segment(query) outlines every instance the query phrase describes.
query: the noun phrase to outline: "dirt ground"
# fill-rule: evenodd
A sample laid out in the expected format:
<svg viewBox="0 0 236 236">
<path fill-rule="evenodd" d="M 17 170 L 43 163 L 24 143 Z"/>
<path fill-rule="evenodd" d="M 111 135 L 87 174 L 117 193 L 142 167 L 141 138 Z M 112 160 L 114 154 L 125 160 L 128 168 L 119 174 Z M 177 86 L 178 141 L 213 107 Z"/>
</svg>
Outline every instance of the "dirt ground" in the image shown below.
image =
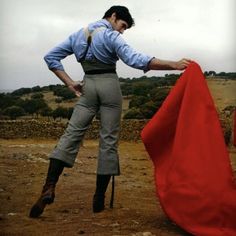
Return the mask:
<svg viewBox="0 0 236 236">
<path fill-rule="evenodd" d="M 109 209 L 110 187 L 109 188 L 107 194 L 105 211 L 96 214 L 92 213 L 91 204 L 95 187 L 96 167 L 96 162 L 98 146 L 97 141 L 85 141 L 84 145 L 81 149 L 74 168 L 70 169 L 65 169 L 59 181 L 56 191 L 56 198 L 54 203 L 46 208 L 42 216 L 37 219 L 28 218 L 29 210 L 39 195 L 47 171 L 48 161 L 48 155 L 52 150 L 57 141 L 55 140 L 36 140 L 22 139 L 20 140 L 0 140 L 0 199 L 1 203 L 0 208 L 0 235 L 22 235 L 26 236 L 35 235 L 64 235 L 129 236 L 166 236 L 189 235 L 169 220 L 163 212 L 161 208 L 155 193 L 152 164 L 144 148 L 142 143 L 120 142 L 120 158 L 122 175 L 116 178 L 116 187 L 114 209 Z M 234 171 L 236 170 L 236 152 L 235 148 L 230 148 L 231 158 Z"/>
</svg>

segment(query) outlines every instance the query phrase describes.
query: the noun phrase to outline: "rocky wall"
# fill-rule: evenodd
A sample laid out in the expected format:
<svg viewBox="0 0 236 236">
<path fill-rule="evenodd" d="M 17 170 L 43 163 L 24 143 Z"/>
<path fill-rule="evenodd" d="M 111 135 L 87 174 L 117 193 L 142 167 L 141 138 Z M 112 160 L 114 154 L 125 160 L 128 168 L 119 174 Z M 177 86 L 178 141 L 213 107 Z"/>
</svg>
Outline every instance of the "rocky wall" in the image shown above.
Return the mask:
<svg viewBox="0 0 236 236">
<path fill-rule="evenodd" d="M 16 120 L 12 121 L 6 120 L 0 120 L 0 138 L 6 139 L 21 138 L 59 138 L 63 134 L 67 124 L 61 122 L 57 122 L 37 120 Z M 136 141 L 140 140 L 140 132 L 147 122 L 147 120 L 122 120 L 121 130 L 120 135 L 120 139 L 128 141 Z M 85 139 L 98 139 L 99 135 L 100 121 L 96 120 L 92 122 L 92 123 L 86 133 Z M 226 144 L 229 144 L 231 142 L 232 132 L 232 126 L 230 120 L 222 119 L 221 124 L 223 128 L 225 139 Z"/>
<path fill-rule="evenodd" d="M 14 121 L 6 120 L 0 120 L 0 138 L 6 139 L 21 138 L 59 138 L 64 132 L 67 124 L 60 122 L 53 122 L 38 120 L 12 120 Z M 143 127 L 147 121 L 143 120 L 122 120 L 121 131 L 120 136 L 121 140 L 125 140 L 136 141 L 140 139 L 140 132 Z M 86 133 L 85 138 L 88 139 L 98 139 L 99 135 L 100 121 L 96 120 L 92 122 L 92 123 Z"/>
</svg>

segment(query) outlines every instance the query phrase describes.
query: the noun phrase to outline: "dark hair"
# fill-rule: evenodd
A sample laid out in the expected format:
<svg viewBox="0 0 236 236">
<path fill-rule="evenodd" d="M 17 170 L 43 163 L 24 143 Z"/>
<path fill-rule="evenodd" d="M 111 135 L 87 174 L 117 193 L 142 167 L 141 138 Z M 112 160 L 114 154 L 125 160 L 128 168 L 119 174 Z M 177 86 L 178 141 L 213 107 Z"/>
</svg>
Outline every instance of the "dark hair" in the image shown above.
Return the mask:
<svg viewBox="0 0 236 236">
<path fill-rule="evenodd" d="M 129 8 L 127 8 L 123 6 L 113 6 L 108 10 L 106 11 L 103 17 L 103 19 L 105 18 L 112 17 L 110 16 L 114 13 L 116 13 L 117 20 L 118 19 L 124 20 L 128 25 L 128 28 L 131 28 L 134 24 L 134 20 L 131 15 L 128 9 Z"/>
</svg>

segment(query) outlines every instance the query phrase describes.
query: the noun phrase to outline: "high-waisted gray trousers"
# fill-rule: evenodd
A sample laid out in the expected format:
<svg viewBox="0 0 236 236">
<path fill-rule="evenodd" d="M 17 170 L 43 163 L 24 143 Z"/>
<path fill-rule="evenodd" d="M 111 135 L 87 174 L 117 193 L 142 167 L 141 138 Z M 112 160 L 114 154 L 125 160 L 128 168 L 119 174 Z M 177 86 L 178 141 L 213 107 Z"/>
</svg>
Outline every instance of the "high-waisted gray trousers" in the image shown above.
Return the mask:
<svg viewBox="0 0 236 236">
<path fill-rule="evenodd" d="M 97 174 L 106 175 L 119 175 L 120 173 L 118 151 L 117 152 L 119 133 L 121 116 L 122 106 L 122 96 L 119 81 L 117 75 L 112 73 L 106 73 L 108 74 L 85 75 L 84 80 L 83 94 L 75 105 L 73 113 L 65 132 L 61 137 L 57 145 L 51 154 L 50 158 L 58 159 L 66 163 L 68 167 L 73 167 L 80 145 L 85 133 L 97 112 L 100 112 L 101 125 L 100 130 L 100 138 L 98 160 Z"/>
</svg>

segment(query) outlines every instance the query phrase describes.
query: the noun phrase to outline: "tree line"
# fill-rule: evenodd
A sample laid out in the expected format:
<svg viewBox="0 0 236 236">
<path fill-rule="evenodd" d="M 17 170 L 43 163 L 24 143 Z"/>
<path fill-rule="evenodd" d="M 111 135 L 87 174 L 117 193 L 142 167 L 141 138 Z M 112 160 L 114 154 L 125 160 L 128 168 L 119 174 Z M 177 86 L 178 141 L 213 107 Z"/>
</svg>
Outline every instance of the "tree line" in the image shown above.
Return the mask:
<svg viewBox="0 0 236 236">
<path fill-rule="evenodd" d="M 69 90 L 66 86 L 57 84 L 58 85 L 51 85 L 42 87 L 38 86 L 30 88 L 21 88 L 9 93 L 0 93 L 0 118 L 2 119 L 6 118 L 15 119 L 22 116 L 29 115 L 38 118 L 39 116 L 51 118 L 55 119 L 60 118 L 70 119 L 74 108 L 65 108 L 59 105 L 64 101 L 67 101 L 76 98 L 75 94 Z M 123 116 L 123 119 L 150 119 L 160 107 L 168 94 L 172 86 L 174 85 L 181 74 L 167 74 L 162 77 L 155 77 L 157 76 L 149 77 L 144 76 L 137 78 L 119 78 L 121 86 L 122 93 L 124 97 L 130 99 L 128 109 Z M 52 109 L 44 97 L 44 92 L 52 92 L 55 97 L 55 101 L 58 105 L 57 109 Z M 228 73 L 222 72 L 218 74 L 213 71 L 203 72 L 207 76 L 216 76 L 220 74 L 221 78 L 236 79 L 236 73 Z"/>
<path fill-rule="evenodd" d="M 44 92 L 52 91 L 55 97 L 55 102 L 59 104 L 64 100 L 68 100 L 72 99 L 76 97 L 69 89 L 62 85 L 50 85 L 44 87 L 36 86 L 32 88 L 21 88 L 16 90 L 11 93 L 0 93 L 0 117 L 5 118 L 9 117 L 11 119 L 15 119 L 22 116 L 29 115 L 37 118 L 40 116 L 56 119 L 57 118 L 65 118 L 69 119 L 71 116 L 74 108 L 64 108 L 59 105 L 56 109 L 52 109 L 44 98 Z M 30 95 L 30 98 L 23 98 L 24 95 Z"/>
</svg>

